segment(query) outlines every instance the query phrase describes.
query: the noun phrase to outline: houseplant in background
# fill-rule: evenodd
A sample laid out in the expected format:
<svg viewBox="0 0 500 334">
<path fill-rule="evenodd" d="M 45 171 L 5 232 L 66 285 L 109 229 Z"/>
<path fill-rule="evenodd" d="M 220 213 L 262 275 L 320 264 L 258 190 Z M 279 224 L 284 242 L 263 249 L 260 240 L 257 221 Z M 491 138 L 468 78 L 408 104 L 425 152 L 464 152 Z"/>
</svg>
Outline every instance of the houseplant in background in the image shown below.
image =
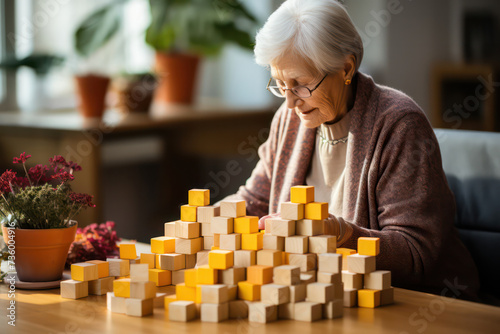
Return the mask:
<svg viewBox="0 0 500 334">
<path fill-rule="evenodd" d="M 49 166 L 38 164 L 28 169 L 25 163 L 31 156 L 24 153 L 14 159 L 14 164 L 22 164 L 25 176 L 19 176 L 11 170 L 5 171 L 0 177 L 0 214 L 2 218 L 2 227 L 3 239 L 7 245 L 12 245 L 15 266 L 19 281 L 27 282 L 49 282 L 61 279 L 69 248 L 75 237 L 77 229 L 77 222 L 72 219 L 83 209 L 96 206 L 92 203 L 92 195 L 76 193 L 71 190 L 70 182 L 74 179 L 73 173 L 82 169 L 78 164 L 66 161 L 62 156 L 55 156 L 49 159 Z"/>
</svg>

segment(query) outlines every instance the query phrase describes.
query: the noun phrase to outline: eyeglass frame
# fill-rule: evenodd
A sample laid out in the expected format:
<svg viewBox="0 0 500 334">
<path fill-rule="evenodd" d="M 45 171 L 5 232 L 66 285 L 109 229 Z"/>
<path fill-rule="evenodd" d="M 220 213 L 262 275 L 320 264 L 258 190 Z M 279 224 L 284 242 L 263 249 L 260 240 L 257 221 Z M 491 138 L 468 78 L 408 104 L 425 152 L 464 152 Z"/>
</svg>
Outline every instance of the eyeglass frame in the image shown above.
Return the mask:
<svg viewBox="0 0 500 334">
<path fill-rule="evenodd" d="M 270 78 L 268 83 L 266 87 L 266 89 L 274 95 L 280 98 L 286 98 L 285 94 L 282 96 L 278 96 L 271 91 L 270 87 L 275 87 L 279 90 L 282 89 L 286 92 L 288 90 L 289 90 L 296 96 L 300 98 L 309 98 L 311 97 L 313 92 L 317 89 L 326 78 L 328 75 L 327 73 L 321 80 L 313 89 L 309 89 L 308 87 L 304 86 L 298 86 L 290 88 L 282 88 L 278 86 L 270 86 L 271 83 L 273 79 L 272 77 Z M 309 92 L 309 96 L 305 97 L 298 96 L 298 95 L 293 92 L 293 89 L 297 89 L 298 88 L 304 88 L 308 90 Z"/>
</svg>

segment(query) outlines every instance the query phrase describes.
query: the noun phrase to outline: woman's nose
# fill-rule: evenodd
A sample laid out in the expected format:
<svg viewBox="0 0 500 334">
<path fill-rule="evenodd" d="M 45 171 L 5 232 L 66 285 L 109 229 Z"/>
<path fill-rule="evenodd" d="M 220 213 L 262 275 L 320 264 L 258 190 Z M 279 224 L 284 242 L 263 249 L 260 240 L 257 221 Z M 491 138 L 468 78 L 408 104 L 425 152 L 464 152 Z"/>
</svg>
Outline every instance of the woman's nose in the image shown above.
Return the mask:
<svg viewBox="0 0 500 334">
<path fill-rule="evenodd" d="M 286 100 L 287 106 L 288 109 L 292 109 L 298 106 L 301 106 L 304 102 L 303 100 L 298 97 L 289 90 L 286 90 L 285 93 Z"/>
</svg>

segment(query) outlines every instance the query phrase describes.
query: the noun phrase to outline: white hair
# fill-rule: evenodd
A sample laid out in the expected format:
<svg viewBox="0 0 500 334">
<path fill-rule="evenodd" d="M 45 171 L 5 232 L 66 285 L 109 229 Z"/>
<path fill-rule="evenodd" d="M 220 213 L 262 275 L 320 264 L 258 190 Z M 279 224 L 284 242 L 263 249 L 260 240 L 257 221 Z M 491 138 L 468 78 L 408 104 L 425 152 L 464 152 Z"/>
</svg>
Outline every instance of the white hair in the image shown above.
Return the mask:
<svg viewBox="0 0 500 334">
<path fill-rule="evenodd" d="M 355 70 L 359 68 L 363 55 L 363 47 L 362 40 L 343 5 L 335 0 L 287 0 L 271 15 L 256 35 L 255 58 L 257 64 L 268 67 L 275 64 L 285 57 L 290 56 L 295 56 L 308 62 L 319 72 L 323 74 L 332 73 L 344 68 L 344 63 L 348 56 L 354 55 L 356 59 Z"/>
</svg>

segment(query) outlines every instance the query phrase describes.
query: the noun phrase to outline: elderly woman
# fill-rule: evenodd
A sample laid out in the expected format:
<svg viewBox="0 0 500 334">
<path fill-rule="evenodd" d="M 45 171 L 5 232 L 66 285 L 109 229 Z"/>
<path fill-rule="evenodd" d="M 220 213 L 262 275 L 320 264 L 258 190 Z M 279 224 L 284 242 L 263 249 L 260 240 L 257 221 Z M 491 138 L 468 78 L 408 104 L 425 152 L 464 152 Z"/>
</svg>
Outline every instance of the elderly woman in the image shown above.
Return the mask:
<svg viewBox="0 0 500 334">
<path fill-rule="evenodd" d="M 249 213 L 260 217 L 279 212 L 280 203 L 290 201 L 290 187 L 297 185 L 311 185 L 315 187 L 315 201 L 329 203 L 329 222 L 338 234 L 337 247 L 356 248 L 358 237 L 380 237 L 380 254 L 377 258 L 377 268 L 392 271 L 393 286 L 431 292 L 451 297 L 475 299 L 479 284 L 476 268 L 469 253 L 460 240 L 454 225 L 455 203 L 443 171 L 438 143 L 426 116 L 417 104 L 402 92 L 374 83 L 372 78 L 358 71 L 363 55 L 362 41 L 345 9 L 335 0 L 287 0 L 271 15 L 256 37 L 255 55 L 257 63 L 270 68 L 272 77 L 267 87 L 274 95 L 286 99 L 273 118 L 269 139 L 259 148 L 260 160 L 246 183 L 232 198 L 245 199 Z"/>
</svg>

